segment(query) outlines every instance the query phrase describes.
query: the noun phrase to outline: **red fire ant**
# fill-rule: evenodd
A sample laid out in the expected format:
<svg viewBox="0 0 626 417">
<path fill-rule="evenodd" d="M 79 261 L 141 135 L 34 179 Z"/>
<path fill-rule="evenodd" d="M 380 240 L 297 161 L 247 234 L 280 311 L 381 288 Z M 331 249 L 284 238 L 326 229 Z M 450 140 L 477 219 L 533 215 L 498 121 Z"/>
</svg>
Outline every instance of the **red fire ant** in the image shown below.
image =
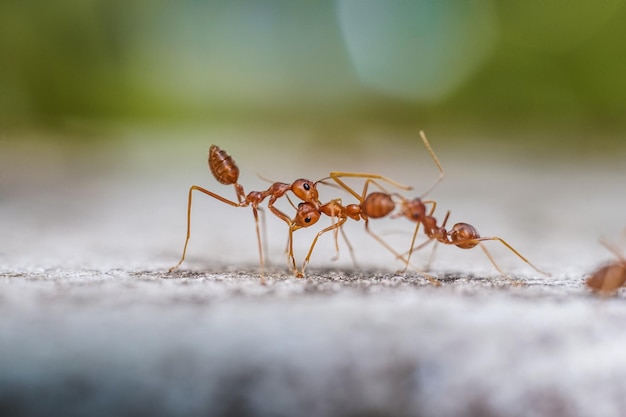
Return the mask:
<svg viewBox="0 0 626 417">
<path fill-rule="evenodd" d="M 423 143 L 438 167 L 440 174 L 435 183 L 420 197 L 409 200 L 397 193 L 388 193 L 376 180 L 384 181 L 400 188 L 404 187 L 387 178 L 377 174 L 350 173 L 344 172 L 331 172 L 330 176 L 337 184 L 355 197 L 359 201 L 358 205 L 351 205 L 350 216 L 345 208 L 337 207 L 329 214 L 319 208 L 319 212 L 340 218 L 338 222 L 318 233 L 305 260 L 302 271 L 306 265 L 319 235 L 335 228 L 341 227 L 348 217 L 364 220 L 366 231 L 398 258 L 405 262 L 405 270 L 409 263 L 411 253 L 424 245 L 414 247 L 420 224 L 424 226 L 425 233 L 428 238 L 427 243 L 434 241 L 445 244 L 454 245 L 463 249 L 470 249 L 479 245 L 490 261 L 499 272 L 506 276 L 481 242 L 488 241 L 498 241 L 538 272 L 546 275 L 550 274 L 540 270 L 500 237 L 481 237 L 474 227 L 466 223 L 457 223 L 450 230 L 446 230 L 445 226 L 449 216 L 449 210 L 441 226 L 437 225 L 437 221 L 433 214 L 437 205 L 434 200 L 422 200 L 423 196 L 430 192 L 442 179 L 444 175 L 443 168 L 431 147 L 424 133 L 420 132 Z M 410 249 L 406 258 L 398 253 L 379 236 L 369 229 L 369 219 L 382 218 L 391 214 L 399 204 L 399 211 L 393 217 L 403 216 L 417 224 L 412 239 Z M 366 179 L 363 191 L 360 195 L 342 180 L 343 177 L 362 178 Z M 368 193 L 368 187 L 370 183 L 377 185 L 382 191 Z M 310 216 L 314 213 L 315 207 L 302 205 L 299 210 L 306 210 Z M 298 224 L 296 215 L 293 228 Z M 432 205 L 427 213 L 427 204 Z"/>
<path fill-rule="evenodd" d="M 397 188 L 410 191 L 412 187 L 403 185 L 381 175 L 375 174 L 367 174 L 334 172 L 328 177 L 316 182 L 319 183 L 331 178 L 341 187 L 356 197 L 360 203 L 343 206 L 340 199 L 335 199 L 323 205 L 300 203 L 296 216 L 293 220 L 290 234 L 297 229 L 310 226 L 318 221 L 320 216 L 324 214 L 334 219 L 337 218 L 337 222 L 317 233 L 311 245 L 303 264 L 301 271 L 297 272 L 297 276 L 302 276 L 311 256 L 318 239 L 323 234 L 332 230 L 339 230 L 343 231 L 342 226 L 349 218 L 356 221 L 364 220 L 366 231 L 388 250 L 392 252 L 397 258 L 403 259 L 402 255 L 396 252 L 386 241 L 369 229 L 369 218 L 381 218 L 390 214 L 396 206 L 389 193 L 375 192 L 367 194 L 369 183 L 375 183 L 379 188 L 384 189 L 376 180 L 387 182 Z M 342 176 L 366 178 L 362 195 L 358 194 L 338 178 Z M 422 132 L 422 141 L 440 169 L 440 176 L 426 193 L 430 192 L 443 178 L 443 171 L 438 160 Z M 335 234 L 335 243 L 337 247 L 337 238 Z M 405 260 L 407 267 L 410 261 Z M 428 279 L 434 282 L 428 275 Z"/>
<path fill-rule="evenodd" d="M 616 292 L 618 289 L 626 284 L 626 258 L 621 254 L 619 250 L 609 243 L 603 240 L 599 242 L 617 257 L 617 260 L 601 267 L 594 271 L 586 281 L 586 285 L 593 291 L 605 295 L 610 295 Z"/>
<path fill-rule="evenodd" d="M 296 272 L 296 277 L 303 277 L 305 269 L 309 262 L 314 248 L 320 236 L 332 230 L 339 230 L 343 233 L 343 225 L 349 219 L 357 221 L 364 220 L 366 229 L 370 234 L 397 257 L 405 261 L 408 267 L 409 261 L 404 259 L 401 254 L 397 253 L 389 244 L 369 229 L 368 224 L 369 218 L 364 214 L 360 205 L 356 204 L 350 204 L 344 207 L 338 198 L 327 203 L 316 208 L 314 204 L 304 202 L 300 203 L 297 209 L 296 216 L 292 222 L 290 233 L 301 228 L 308 227 L 316 223 L 323 213 L 324 214 L 338 221 L 318 232 L 315 237 L 303 262 L 302 269 Z M 411 264 L 417 270 L 423 274 L 425 278 L 435 285 L 440 283 L 430 276 Z M 338 252 L 337 236 L 335 234 L 335 243 Z M 289 252 L 293 252 L 291 248 Z M 347 243 L 349 244 L 344 234 Z"/>
<path fill-rule="evenodd" d="M 289 190 L 301 200 L 319 206 L 318 193 L 315 183 L 306 179 L 299 179 L 290 184 L 278 182 L 273 183 L 266 191 L 251 191 L 246 196 L 243 186 L 238 183 L 239 169 L 232 157 L 225 151 L 212 144 L 209 151 L 208 162 L 211 172 L 217 181 L 225 185 L 233 185 L 236 191 L 237 201 L 233 201 L 196 185 L 190 187 L 188 195 L 187 224 L 187 233 L 182 256 L 178 263 L 168 270 L 172 273 L 184 260 L 190 236 L 190 221 L 193 191 L 196 190 L 234 207 L 244 207 L 251 206 L 255 220 L 257 238 L 260 260 L 261 282 L 265 284 L 264 273 L 264 261 L 258 215 L 259 204 L 269 196 L 268 208 L 272 213 L 287 223 L 291 227 L 292 223 L 290 217 L 273 206 L 277 199 L 285 196 Z M 296 271 L 295 259 L 291 251 L 289 256 Z"/>
</svg>

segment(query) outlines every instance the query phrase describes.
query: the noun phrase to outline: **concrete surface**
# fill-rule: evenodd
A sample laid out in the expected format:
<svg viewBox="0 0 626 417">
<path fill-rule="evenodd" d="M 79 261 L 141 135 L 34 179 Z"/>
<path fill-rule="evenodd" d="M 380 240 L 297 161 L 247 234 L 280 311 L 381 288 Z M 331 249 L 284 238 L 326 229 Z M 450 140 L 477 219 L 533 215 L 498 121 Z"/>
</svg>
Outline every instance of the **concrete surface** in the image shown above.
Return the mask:
<svg viewBox="0 0 626 417">
<path fill-rule="evenodd" d="M 537 265 L 554 273 L 550 278 L 540 276 L 495 243 L 489 246 L 500 266 L 526 285 L 512 286 L 496 272 L 481 252 L 439 247 L 432 271 L 444 284 L 436 289 L 415 272 L 395 274 L 399 265 L 355 224 L 346 229 L 359 264 L 355 267 L 342 240 L 339 262 L 331 262 L 334 251 L 330 236 L 321 239 L 305 279 L 292 278 L 284 261 L 285 229 L 280 222 L 268 217 L 269 252 L 268 286 L 259 285 L 255 235 L 250 211 L 199 198 L 194 205 L 193 228 L 188 259 L 175 274 L 166 272 L 178 259 L 183 243 L 187 187 L 194 183 L 232 197 L 233 192 L 211 180 L 202 154 L 219 139 L 210 136 L 175 149 L 139 138 L 96 149 L 73 149 L 38 142 L 5 147 L 0 206 L 0 415 L 24 416 L 201 415 L 318 416 L 390 415 L 404 416 L 626 416 L 626 306 L 623 293 L 608 299 L 591 296 L 582 284 L 586 274 L 611 257 L 596 241 L 601 235 L 616 241 L 624 225 L 624 163 L 619 154 L 593 160 L 556 161 L 513 153 L 464 155 L 450 149 L 438 150 L 448 178 L 430 195 L 439 201 L 440 218 L 449 207 L 452 220 L 472 223 L 485 234 L 499 234 Z M 416 164 L 411 155 L 423 155 L 421 147 L 392 151 L 404 157 L 390 161 L 365 155 L 346 159 L 314 153 L 307 159 L 281 163 L 276 155 L 251 155 L 235 141 L 230 146 L 242 169 L 242 183 L 263 187 L 255 172 L 277 179 L 325 176 L 330 169 L 365 170 L 383 173 L 418 188 L 436 176 L 427 158 Z M 398 248 L 411 238 L 406 221 L 395 220 L 372 225 Z M 297 237 L 297 257 L 301 259 L 313 235 L 305 230 Z M 415 262 L 421 266 L 429 257 L 427 252 L 417 254 Z"/>
</svg>

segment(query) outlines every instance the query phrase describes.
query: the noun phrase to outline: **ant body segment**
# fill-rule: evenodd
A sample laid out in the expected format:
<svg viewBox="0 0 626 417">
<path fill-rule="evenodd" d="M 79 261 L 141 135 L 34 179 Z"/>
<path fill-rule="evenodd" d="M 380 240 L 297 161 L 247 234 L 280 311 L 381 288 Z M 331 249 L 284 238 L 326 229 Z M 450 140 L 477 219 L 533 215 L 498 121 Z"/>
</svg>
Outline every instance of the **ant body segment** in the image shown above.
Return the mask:
<svg viewBox="0 0 626 417">
<path fill-rule="evenodd" d="M 198 191 L 234 207 L 252 207 L 255 223 L 260 260 L 261 276 L 261 282 L 265 284 L 264 273 L 264 259 L 259 226 L 258 211 L 262 208 L 258 206 L 269 196 L 268 208 L 273 214 L 287 223 L 291 229 L 292 222 L 289 217 L 274 206 L 275 201 L 284 196 L 290 191 L 297 197 L 303 201 L 315 205 L 319 205 L 318 194 L 315 183 L 306 179 L 299 179 L 290 184 L 278 182 L 273 183 L 266 191 L 252 191 L 246 194 L 242 185 L 238 183 L 239 175 L 239 168 L 231 156 L 216 145 L 212 145 L 209 150 L 208 163 L 212 174 L 219 183 L 226 185 L 234 185 L 237 201 L 233 201 L 199 186 L 194 185 L 190 187 L 188 195 L 187 224 L 187 234 L 182 255 L 178 263 L 168 270 L 172 272 L 184 261 L 190 236 L 192 196 L 194 190 Z M 290 255 L 295 271 L 295 260 L 291 251 Z"/>
</svg>

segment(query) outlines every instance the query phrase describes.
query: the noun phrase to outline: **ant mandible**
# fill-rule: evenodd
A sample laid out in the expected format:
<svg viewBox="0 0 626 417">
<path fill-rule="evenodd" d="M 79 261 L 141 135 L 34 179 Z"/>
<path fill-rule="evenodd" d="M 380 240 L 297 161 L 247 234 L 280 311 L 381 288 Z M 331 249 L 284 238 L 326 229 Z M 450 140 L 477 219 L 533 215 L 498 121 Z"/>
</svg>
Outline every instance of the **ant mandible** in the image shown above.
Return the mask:
<svg viewBox="0 0 626 417">
<path fill-rule="evenodd" d="M 234 207 L 244 207 L 251 206 L 254 215 L 260 260 L 261 283 L 265 284 L 264 271 L 264 260 L 258 216 L 259 204 L 269 197 L 268 208 L 272 213 L 284 221 L 291 227 L 291 219 L 284 213 L 273 206 L 277 199 L 283 197 L 289 191 L 304 202 L 319 205 L 318 194 L 315 183 L 306 179 L 299 179 L 290 184 L 278 182 L 273 183 L 266 191 L 251 191 L 246 196 L 243 186 L 238 183 L 239 175 L 239 168 L 231 156 L 216 145 L 212 145 L 209 150 L 208 162 L 211 173 L 219 183 L 226 185 L 234 185 L 237 201 L 233 201 L 197 185 L 192 185 L 189 190 L 188 197 L 187 222 L 187 231 L 185 243 L 182 255 L 178 263 L 168 270 L 171 272 L 181 265 L 185 258 L 186 252 L 190 237 L 190 228 L 192 199 L 193 191 L 198 191 Z M 290 255 L 295 270 L 295 259 L 292 252 Z"/>
<path fill-rule="evenodd" d="M 615 293 L 618 289 L 626 284 L 626 258 L 621 254 L 619 250 L 606 241 L 602 240 L 599 242 L 617 257 L 617 260 L 603 266 L 594 271 L 586 281 L 586 285 L 593 291 L 605 295 L 610 295 Z"/>
</svg>

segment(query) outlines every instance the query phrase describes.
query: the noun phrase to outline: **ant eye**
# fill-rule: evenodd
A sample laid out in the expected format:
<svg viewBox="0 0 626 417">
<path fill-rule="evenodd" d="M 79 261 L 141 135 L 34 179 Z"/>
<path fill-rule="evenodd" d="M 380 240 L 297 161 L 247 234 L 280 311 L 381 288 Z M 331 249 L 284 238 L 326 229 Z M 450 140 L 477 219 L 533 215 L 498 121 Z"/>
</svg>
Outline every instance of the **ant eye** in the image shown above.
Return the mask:
<svg viewBox="0 0 626 417">
<path fill-rule="evenodd" d="M 307 217 L 304 219 L 305 223 L 309 223 L 311 222 L 311 218 L 309 217 Z"/>
<path fill-rule="evenodd" d="M 304 183 L 303 186 L 304 189 L 308 191 L 309 189 L 310 191 L 310 185 L 308 183 Z"/>
</svg>

